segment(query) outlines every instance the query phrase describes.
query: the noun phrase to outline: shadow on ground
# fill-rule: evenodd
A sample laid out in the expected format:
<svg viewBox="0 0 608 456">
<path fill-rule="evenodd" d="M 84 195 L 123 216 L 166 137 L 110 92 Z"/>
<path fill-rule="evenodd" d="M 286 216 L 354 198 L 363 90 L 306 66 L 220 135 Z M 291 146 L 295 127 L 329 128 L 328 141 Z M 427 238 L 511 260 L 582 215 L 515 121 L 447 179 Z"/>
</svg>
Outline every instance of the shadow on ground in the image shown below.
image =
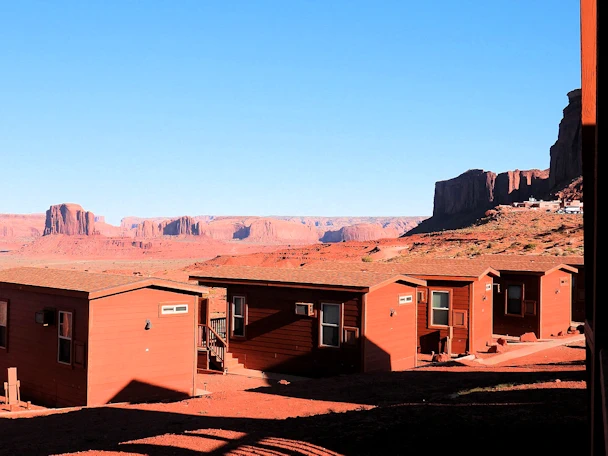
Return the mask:
<svg viewBox="0 0 608 456">
<path fill-rule="evenodd" d="M 193 456 L 202 453 L 193 449 L 148 442 L 127 442 L 167 434 L 173 434 L 191 439 L 211 439 L 218 448 L 203 454 L 332 455 L 406 455 L 423 451 L 429 454 L 441 454 L 459 449 L 469 455 L 532 454 L 567 454 L 585 452 L 586 430 L 586 390 L 561 388 L 496 391 L 487 390 L 499 385 L 526 384 L 583 379 L 584 371 L 552 372 L 410 372 L 316 380 L 259 388 L 257 392 L 295 397 L 376 405 L 374 409 L 292 418 L 283 420 L 204 416 L 111 407 L 83 410 L 25 419 L 0 419 L 0 455 L 48 455 L 92 450 L 122 452 L 131 454 Z M 218 429 L 243 433 L 238 437 L 225 438 L 213 431 Z"/>
</svg>

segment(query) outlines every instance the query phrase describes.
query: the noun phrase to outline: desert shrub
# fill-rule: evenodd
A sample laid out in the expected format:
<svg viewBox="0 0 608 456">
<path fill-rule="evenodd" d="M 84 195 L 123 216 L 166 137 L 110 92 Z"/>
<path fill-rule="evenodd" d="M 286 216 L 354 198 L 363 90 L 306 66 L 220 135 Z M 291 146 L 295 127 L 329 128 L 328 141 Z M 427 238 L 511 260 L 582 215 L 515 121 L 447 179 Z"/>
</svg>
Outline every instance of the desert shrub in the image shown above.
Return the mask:
<svg viewBox="0 0 608 456">
<path fill-rule="evenodd" d="M 528 243 L 523 247 L 525 251 L 526 250 L 532 250 L 536 248 L 536 244 L 534 243 Z"/>
<path fill-rule="evenodd" d="M 362 256 L 362 261 L 365 262 L 372 262 L 373 260 L 374 259 L 370 256 L 364 256 L 363 258 Z"/>
</svg>

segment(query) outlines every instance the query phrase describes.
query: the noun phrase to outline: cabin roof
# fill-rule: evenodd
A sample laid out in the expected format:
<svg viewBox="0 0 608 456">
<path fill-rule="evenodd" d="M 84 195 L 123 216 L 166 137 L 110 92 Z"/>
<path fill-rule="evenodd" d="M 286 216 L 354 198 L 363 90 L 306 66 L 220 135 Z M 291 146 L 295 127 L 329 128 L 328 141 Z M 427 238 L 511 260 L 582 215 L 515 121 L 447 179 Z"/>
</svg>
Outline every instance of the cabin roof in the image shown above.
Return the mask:
<svg viewBox="0 0 608 456">
<path fill-rule="evenodd" d="M 191 273 L 190 280 L 198 280 L 204 283 L 244 283 L 273 285 L 282 284 L 289 284 L 293 286 L 306 286 L 316 288 L 325 288 L 330 287 L 348 289 L 354 289 L 365 292 L 386 284 L 400 281 L 415 285 L 426 285 L 426 281 L 393 272 L 378 272 L 355 270 L 318 269 L 290 268 L 238 266 L 221 265 L 215 266 L 209 265 Z"/>
<path fill-rule="evenodd" d="M 200 295 L 206 294 L 207 290 L 202 287 L 187 283 L 155 278 L 136 277 L 124 275 L 78 271 L 36 267 L 20 267 L 10 269 L 0 270 L 0 286 L 35 288 L 39 290 L 54 290 L 57 294 L 70 293 L 93 299 L 142 288 L 155 287 L 168 289 L 174 291 Z"/>
<path fill-rule="evenodd" d="M 575 266 L 583 266 L 583 256 L 573 256 L 563 257 L 539 255 L 509 255 L 500 254 L 496 255 L 483 255 L 472 260 L 489 265 L 501 271 L 524 272 L 533 272 L 547 274 L 559 269 L 574 273 L 579 272 Z"/>
<path fill-rule="evenodd" d="M 498 277 L 500 273 L 487 265 L 476 263 L 467 260 L 453 259 L 425 259 L 423 260 L 412 260 L 404 262 L 378 263 L 345 262 L 327 263 L 315 263 L 303 266 L 304 268 L 317 269 L 354 270 L 400 274 L 426 279 L 437 279 L 457 281 L 477 280 L 486 275 Z"/>
</svg>

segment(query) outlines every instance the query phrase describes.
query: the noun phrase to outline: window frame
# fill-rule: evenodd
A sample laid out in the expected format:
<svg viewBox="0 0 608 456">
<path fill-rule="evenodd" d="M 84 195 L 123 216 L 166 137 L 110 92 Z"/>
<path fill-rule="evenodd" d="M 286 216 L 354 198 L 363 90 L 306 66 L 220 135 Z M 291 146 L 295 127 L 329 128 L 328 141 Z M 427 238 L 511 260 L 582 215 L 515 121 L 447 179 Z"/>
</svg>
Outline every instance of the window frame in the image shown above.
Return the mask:
<svg viewBox="0 0 608 456">
<path fill-rule="evenodd" d="M 2 349 L 6 351 L 8 351 L 8 342 L 9 336 L 8 338 L 9 326 L 9 309 L 10 305 L 8 299 L 0 299 L 0 302 L 4 303 L 6 308 L 6 324 L 1 326 L 4 327 L 4 336 L 5 338 L 4 345 L 1 345 L 2 342 L 0 340 L 0 349 Z"/>
<path fill-rule="evenodd" d="M 509 317 L 513 317 L 524 318 L 526 314 L 525 313 L 525 299 L 526 301 L 525 292 L 525 284 L 520 282 L 509 282 L 505 284 L 504 297 L 505 295 L 504 302 L 504 315 Z M 509 289 L 511 286 L 517 286 L 521 288 L 520 309 L 519 313 L 508 313 Z"/>
<path fill-rule="evenodd" d="M 74 358 L 73 354 L 74 334 L 74 312 L 70 310 L 58 310 L 57 319 L 57 362 L 62 365 L 71 366 L 73 365 Z M 70 337 L 61 336 L 61 314 L 70 314 Z M 61 361 L 60 359 L 61 349 L 60 351 L 61 340 L 69 340 L 69 350 L 70 358 L 69 362 Z"/>
<path fill-rule="evenodd" d="M 428 328 L 449 328 L 452 324 L 452 313 L 453 301 L 452 290 L 448 288 L 434 288 L 429 290 L 429 297 L 427 305 L 428 321 Z M 443 293 L 448 294 L 448 308 L 445 310 L 448 314 L 448 325 L 438 324 L 434 323 L 433 318 L 433 293 Z M 442 310 L 442 308 L 437 308 L 437 310 Z"/>
<path fill-rule="evenodd" d="M 184 302 L 160 302 L 159 305 L 159 317 L 167 317 L 184 315 L 188 315 L 190 310 L 188 303 Z M 183 306 L 187 307 L 185 311 L 175 311 L 177 307 L 183 307 Z M 173 308 L 174 310 L 165 312 L 165 308 Z"/>
<path fill-rule="evenodd" d="M 398 306 L 401 306 L 414 303 L 414 300 L 413 293 L 408 293 L 404 294 L 400 294 L 398 298 Z M 404 302 L 401 302 L 402 298 L 404 299 Z"/>
<path fill-rule="evenodd" d="M 247 297 L 244 295 L 232 295 L 230 301 L 230 338 L 246 338 L 246 329 L 248 322 L 248 310 Z M 243 318 L 243 334 L 235 334 L 234 330 L 235 328 L 235 318 Z M 243 314 L 237 316 L 235 313 L 235 299 L 240 297 L 243 301 L 242 309 Z"/>
<path fill-rule="evenodd" d="M 321 348 L 335 349 L 339 349 L 342 345 L 343 341 L 343 334 L 344 326 L 343 322 L 344 318 L 343 311 L 344 313 L 344 307 L 343 302 L 321 301 L 319 304 L 319 325 L 318 346 Z M 338 325 L 325 323 L 323 321 L 324 306 L 338 306 Z M 327 326 L 328 327 L 333 327 L 338 329 L 338 341 L 337 345 L 329 345 L 324 343 L 323 336 L 323 328 Z"/>
</svg>

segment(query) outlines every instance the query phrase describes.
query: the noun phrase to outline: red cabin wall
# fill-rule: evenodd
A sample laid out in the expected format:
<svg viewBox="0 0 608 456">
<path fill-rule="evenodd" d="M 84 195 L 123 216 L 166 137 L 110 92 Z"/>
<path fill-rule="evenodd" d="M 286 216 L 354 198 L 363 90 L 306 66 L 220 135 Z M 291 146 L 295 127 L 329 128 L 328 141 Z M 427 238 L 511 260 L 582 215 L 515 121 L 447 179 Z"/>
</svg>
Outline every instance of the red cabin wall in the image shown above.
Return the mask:
<svg viewBox="0 0 608 456">
<path fill-rule="evenodd" d="M 571 324 L 572 274 L 562 270 L 558 270 L 541 277 L 542 291 L 542 297 L 540 309 L 541 313 L 540 321 L 541 325 L 540 338 L 549 338 L 552 334 L 555 335 L 561 331 L 565 334 Z"/>
<path fill-rule="evenodd" d="M 147 288 L 93 300 L 90 309 L 90 332 L 88 352 L 89 388 L 88 405 L 98 405 L 110 402 L 130 402 L 177 398 L 192 395 L 196 368 L 196 352 L 195 337 L 198 299 L 194 296 L 157 289 Z M 187 314 L 160 315 L 159 307 L 160 303 L 184 303 L 189 305 Z M 145 325 L 149 318 L 152 329 L 146 330 Z"/>
<path fill-rule="evenodd" d="M 394 283 L 368 293 L 366 307 L 364 347 L 364 371 L 391 371 L 408 369 L 416 366 L 417 350 L 416 323 L 416 288 L 404 284 Z M 412 302 L 400 305 L 398 301 L 399 295 L 408 295 L 412 296 Z M 391 309 L 395 311 L 391 317 Z"/>
<path fill-rule="evenodd" d="M 35 313 L 47 307 L 57 309 L 55 321 L 58 322 L 58 310 L 72 312 L 73 341 L 86 342 L 88 334 L 88 299 L 70 297 L 0 287 L 0 300 L 8 301 L 8 340 L 7 349 L 0 348 L 0 384 L 8 380 L 7 368 L 16 366 L 22 400 L 30 400 L 35 404 L 53 407 L 60 407 L 86 405 L 86 395 L 87 373 L 84 367 L 58 363 L 58 324 L 45 326 L 35 323 Z"/>
<path fill-rule="evenodd" d="M 471 313 L 469 320 L 471 327 L 470 335 L 471 335 L 470 351 L 486 351 L 488 345 L 492 343 L 493 339 L 493 278 L 489 276 L 485 276 L 481 279 L 473 283 L 473 300 Z"/>
<path fill-rule="evenodd" d="M 418 303 L 417 329 L 418 337 L 418 345 L 422 353 L 439 352 L 446 350 L 445 344 L 445 340 L 448 335 L 448 327 L 433 327 L 429 326 L 430 293 L 434 290 L 442 291 L 447 290 L 451 292 L 451 310 L 463 310 L 470 314 L 471 287 L 470 282 L 427 280 L 427 287 L 419 287 L 418 290 L 425 291 L 425 299 Z M 466 328 L 455 327 L 453 331 L 452 350 L 453 353 L 464 353 L 469 350 L 469 339 L 468 322 Z"/>
<path fill-rule="evenodd" d="M 499 285 L 499 289 L 495 289 L 494 293 L 493 314 L 493 330 L 495 334 L 506 335 L 518 337 L 527 332 L 533 332 L 538 337 L 540 337 L 539 324 L 540 279 L 540 276 L 527 274 L 515 273 L 501 271 L 501 276 L 495 280 Z M 509 284 L 524 284 L 523 300 L 536 300 L 536 315 L 515 316 L 506 314 L 506 286 Z"/>
<path fill-rule="evenodd" d="M 229 335 L 229 351 L 245 368 L 307 376 L 321 376 L 343 373 L 360 372 L 361 366 L 360 337 L 354 345 L 341 344 L 340 348 L 319 347 L 319 311 L 321 301 L 343 303 L 343 326 L 361 328 L 361 293 L 284 287 L 272 287 L 249 285 L 227 285 L 227 297 L 230 304 L 233 295 L 245 296 L 247 305 L 247 321 L 245 329 L 245 337 L 236 337 Z M 295 315 L 295 302 L 311 302 L 315 304 L 316 317 Z M 228 325 L 231 325 L 229 313 Z"/>
</svg>

